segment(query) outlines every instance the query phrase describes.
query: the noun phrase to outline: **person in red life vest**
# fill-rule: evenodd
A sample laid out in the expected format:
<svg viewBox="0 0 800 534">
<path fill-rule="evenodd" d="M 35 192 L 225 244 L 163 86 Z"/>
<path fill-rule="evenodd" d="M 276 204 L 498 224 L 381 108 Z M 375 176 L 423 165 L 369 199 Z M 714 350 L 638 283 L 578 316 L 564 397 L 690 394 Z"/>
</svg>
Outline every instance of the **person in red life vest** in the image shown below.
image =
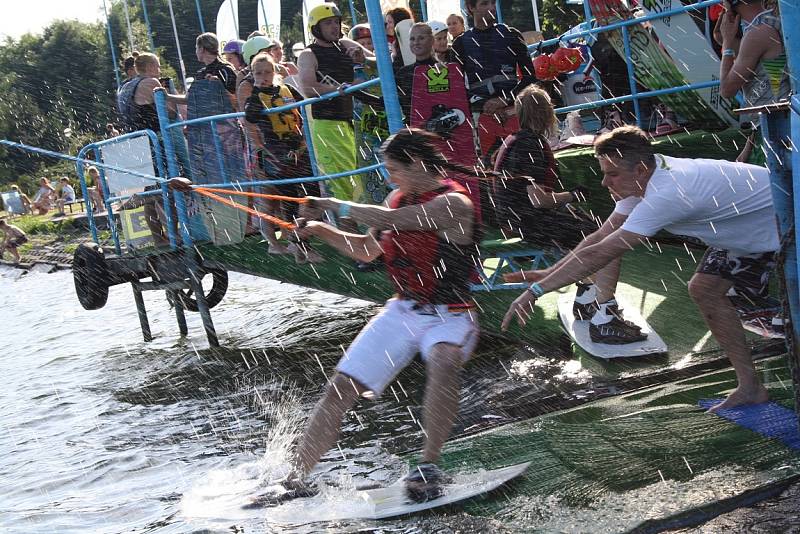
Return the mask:
<svg viewBox="0 0 800 534">
<path fill-rule="evenodd" d="M 561 212 L 555 210 L 570 203 L 585 200 L 585 189 L 579 187 L 571 191 L 555 192 L 558 181 L 557 163 L 547 139 L 557 127 L 557 120 L 552 102 L 547 92 L 535 84 L 522 90 L 514 106 L 521 125 L 520 131 L 507 137 L 497 153 L 494 169 L 499 176 L 495 178 L 493 186 L 493 203 L 495 207 L 497 223 L 506 238 L 518 237 L 539 244 L 553 244 L 562 249 L 570 250 L 582 240 L 581 232 L 590 233 L 597 228 L 591 221 L 578 218 L 573 212 Z"/>
<path fill-rule="evenodd" d="M 436 148 L 433 134 L 416 129 L 406 129 L 392 136 L 383 144 L 382 153 L 391 182 L 397 187 L 386 199 L 387 207 L 346 202 L 333 198 L 311 198 L 301 213 L 311 220 L 327 209 L 372 228 L 366 235 L 347 234 L 323 222 L 312 221 L 297 231 L 299 238 L 316 237 L 336 248 L 341 253 L 366 263 L 383 255 L 389 280 L 395 285 L 396 294 L 359 334 L 340 361 L 324 395 L 315 408 L 297 449 L 296 463 L 283 485 L 299 495 L 311 491 L 304 480 L 324 453 L 336 444 L 343 416 L 361 395 L 369 399 L 379 396 L 401 371 L 420 353 L 428 372 L 424 401 L 423 425 L 426 438 L 421 463 L 411 469 L 406 479 L 406 487 L 411 498 L 422 500 L 434 498 L 448 476 L 436 466 L 443 445 L 450 433 L 459 406 L 460 368 L 471 356 L 479 336 L 478 320 L 470 294 L 470 280 L 477 260 L 475 207 L 461 186 L 440 176 L 444 169 L 470 172 L 447 162 Z"/>
</svg>

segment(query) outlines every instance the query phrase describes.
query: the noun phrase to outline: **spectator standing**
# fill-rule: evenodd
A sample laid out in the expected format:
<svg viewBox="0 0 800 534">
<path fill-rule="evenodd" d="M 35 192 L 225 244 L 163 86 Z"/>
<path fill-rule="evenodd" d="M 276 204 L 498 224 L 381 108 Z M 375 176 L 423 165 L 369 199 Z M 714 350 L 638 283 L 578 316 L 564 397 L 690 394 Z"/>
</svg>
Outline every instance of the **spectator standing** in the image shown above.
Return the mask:
<svg viewBox="0 0 800 534">
<path fill-rule="evenodd" d="M 231 40 L 226 43 L 223 49 L 223 56 L 226 62 L 232 66 L 235 72 L 240 72 L 247 66 L 242 55 L 242 47 L 246 41 L 238 40 Z"/>
<path fill-rule="evenodd" d="M 404 66 L 397 71 L 396 78 L 400 103 L 405 119 L 406 123 L 410 125 L 411 119 L 411 110 L 413 89 L 414 75 L 416 68 L 421 65 L 430 66 L 436 64 L 436 60 L 433 55 L 434 51 L 433 47 L 434 37 L 431 27 L 428 23 L 415 23 L 412 27 L 409 37 L 410 47 L 415 56 L 416 60 L 413 64 Z"/>
<path fill-rule="evenodd" d="M 513 106 L 515 96 L 523 89 L 536 81 L 533 65 L 524 38 L 518 30 L 496 22 L 496 0 L 466 0 L 467 8 L 473 19 L 473 26 L 454 41 L 452 48 L 454 58 L 463 65 L 468 80 L 470 96 L 476 101 L 475 108 L 479 108 L 488 115 L 495 115 Z"/>
<path fill-rule="evenodd" d="M 447 25 L 439 21 L 428 21 L 428 24 L 431 28 L 433 36 L 433 50 L 435 59 L 441 63 L 447 63 L 450 47 L 449 35 Z"/>
<path fill-rule="evenodd" d="M 309 14 L 309 30 L 316 40 L 301 53 L 298 62 L 300 83 L 303 94 L 309 98 L 336 92 L 343 96 L 345 88 L 354 81 L 354 65 L 364 63 L 369 52 L 357 43 L 342 36 L 341 14 L 336 4 L 326 3 L 312 9 Z M 351 97 L 339 97 L 312 105 L 312 115 L 311 130 L 316 158 L 321 173 L 328 175 L 355 169 L 357 164 L 355 139 L 352 121 L 353 115 L 353 102 Z M 327 182 L 333 195 L 342 200 L 357 200 L 363 196 L 361 181 L 354 177 L 348 177 Z"/>
<path fill-rule="evenodd" d="M 403 58 L 396 38 L 395 29 L 396 25 L 405 20 L 415 21 L 413 15 L 409 9 L 401 7 L 397 7 L 388 11 L 385 16 L 385 23 L 387 38 L 390 44 L 390 49 L 392 54 L 394 71 L 404 66 Z"/>
<path fill-rule="evenodd" d="M 245 105 L 246 120 L 257 127 L 261 138 L 260 149 L 256 152 L 259 169 L 269 178 L 292 178 L 312 176 L 311 167 L 308 151 L 302 135 L 302 119 L 298 110 L 294 109 L 280 113 L 264 115 L 265 110 L 291 104 L 303 99 L 302 95 L 290 86 L 280 83 L 280 77 L 276 73 L 276 66 L 271 56 L 267 53 L 261 53 L 254 57 L 251 64 L 254 86 L 252 92 Z M 318 184 L 288 184 L 275 187 L 279 195 L 295 197 L 311 195 L 318 196 L 319 192 Z M 272 254 L 284 254 L 290 251 L 277 240 L 273 227 L 261 220 L 261 230 L 269 245 L 268 252 Z M 277 213 L 276 206 L 266 206 L 273 214 L 289 221 L 293 220 L 297 213 L 297 203 L 283 202 L 282 213 Z"/>
</svg>

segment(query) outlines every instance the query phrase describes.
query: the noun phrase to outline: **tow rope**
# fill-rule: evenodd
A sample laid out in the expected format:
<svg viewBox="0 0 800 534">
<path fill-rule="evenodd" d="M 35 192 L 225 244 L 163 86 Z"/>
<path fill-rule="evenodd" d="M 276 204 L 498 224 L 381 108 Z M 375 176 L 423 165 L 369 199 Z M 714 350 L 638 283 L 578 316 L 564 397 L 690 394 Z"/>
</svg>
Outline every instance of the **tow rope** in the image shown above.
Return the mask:
<svg viewBox="0 0 800 534">
<path fill-rule="evenodd" d="M 244 205 L 237 203 L 230 199 L 224 198 L 218 194 L 233 196 L 241 196 L 253 198 L 263 198 L 268 200 L 294 202 L 300 204 L 307 204 L 309 199 L 268 194 L 238 191 L 234 191 L 226 189 L 196 187 L 192 191 L 209 198 L 215 200 L 230 207 L 246 212 L 281 228 L 285 230 L 293 230 L 297 228 L 295 223 L 285 221 L 277 217 L 263 213 Z"/>
</svg>

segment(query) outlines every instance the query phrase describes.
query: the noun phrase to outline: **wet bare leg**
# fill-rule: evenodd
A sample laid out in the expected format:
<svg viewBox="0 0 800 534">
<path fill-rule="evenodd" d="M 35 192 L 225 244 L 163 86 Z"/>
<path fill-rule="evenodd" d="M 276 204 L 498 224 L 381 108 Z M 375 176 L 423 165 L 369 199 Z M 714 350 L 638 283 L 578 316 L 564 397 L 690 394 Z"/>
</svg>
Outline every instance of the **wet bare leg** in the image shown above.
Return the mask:
<svg viewBox="0 0 800 534">
<path fill-rule="evenodd" d="M 696 272 L 689 284 L 689 293 L 698 306 L 709 329 L 733 365 L 737 378 L 738 386 L 723 402 L 711 408 L 709 412 L 730 408 L 742 405 L 762 403 L 768 401 L 768 392 L 761 382 L 756 371 L 741 322 L 735 308 L 726 295 L 733 283 L 718 276 Z"/>
<path fill-rule="evenodd" d="M 599 303 L 604 303 L 614 298 L 615 293 L 621 270 L 622 258 L 620 257 L 612 261 L 589 278 L 589 282 L 595 284 L 597 292 L 596 301 Z"/>
<path fill-rule="evenodd" d="M 436 463 L 439 459 L 442 447 L 450 434 L 454 420 L 458 412 L 461 380 L 460 373 L 463 357 L 462 349 L 454 344 L 440 343 L 433 348 L 427 363 L 427 377 L 424 401 L 423 420 L 426 437 L 423 455 L 423 462 Z"/>
<path fill-rule="evenodd" d="M 332 379 L 323 396 L 315 407 L 307 426 L 300 440 L 297 451 L 297 464 L 289 479 L 301 483 L 319 461 L 322 455 L 334 446 L 338 438 L 344 414 L 351 408 L 357 399 L 366 389 L 343 374 L 336 373 Z"/>
</svg>

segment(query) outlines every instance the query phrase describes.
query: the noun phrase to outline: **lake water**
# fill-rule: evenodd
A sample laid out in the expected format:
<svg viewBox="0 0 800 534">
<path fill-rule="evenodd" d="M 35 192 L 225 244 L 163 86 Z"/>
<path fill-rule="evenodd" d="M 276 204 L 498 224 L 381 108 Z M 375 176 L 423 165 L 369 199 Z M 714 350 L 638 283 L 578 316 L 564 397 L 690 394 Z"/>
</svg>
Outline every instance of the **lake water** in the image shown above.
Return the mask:
<svg viewBox="0 0 800 534">
<path fill-rule="evenodd" d="M 294 507 L 243 512 L 238 505 L 263 481 L 284 473 L 290 446 L 325 385 L 327 377 L 345 347 L 376 309 L 376 305 L 233 273 L 228 295 L 212 314 L 224 349 L 209 350 L 197 314 L 189 314 L 190 337 L 180 340 L 174 316 L 160 292 L 145 294 L 155 341 L 143 344 L 129 285 L 113 287 L 106 308 L 85 312 L 75 298 L 71 272 L 19 276 L 14 270 L 0 272 L 0 316 L 4 345 L 0 367 L 0 532 L 40 532 L 329 532 L 379 530 L 383 532 L 496 532 L 535 528 L 528 517 L 508 507 L 493 517 L 474 516 L 454 507 L 434 514 L 377 523 L 365 521 L 320 521 L 346 512 L 358 504 L 348 483 L 391 483 L 406 472 L 410 451 L 420 446 L 420 402 L 424 376 L 422 365 L 413 364 L 378 402 L 366 402 L 346 417 L 339 447 L 327 454 L 317 472 L 324 480 L 340 484 L 313 510 Z M 455 432 L 462 433 L 555 409 L 567 399 L 587 396 L 588 379 L 579 368 L 551 355 L 486 339 L 465 374 L 461 411 Z M 564 517 L 562 530 L 581 531 L 581 526 Z M 611 516 L 604 531 L 617 531 Z"/>
</svg>

